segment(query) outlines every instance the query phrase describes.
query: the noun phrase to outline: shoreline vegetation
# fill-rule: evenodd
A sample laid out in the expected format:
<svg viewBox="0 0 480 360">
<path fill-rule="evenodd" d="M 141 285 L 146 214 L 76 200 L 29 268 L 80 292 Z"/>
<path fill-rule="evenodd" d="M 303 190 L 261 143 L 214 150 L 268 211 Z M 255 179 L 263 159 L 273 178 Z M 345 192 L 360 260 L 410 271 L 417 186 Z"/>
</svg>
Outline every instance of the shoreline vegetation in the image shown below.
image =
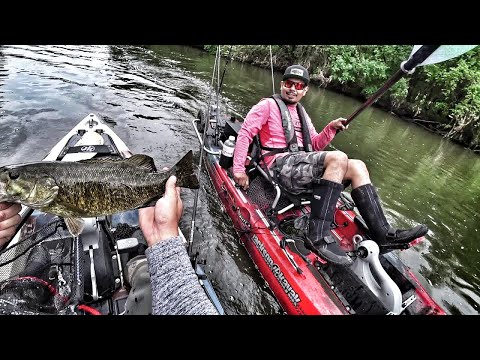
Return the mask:
<svg viewBox="0 0 480 360">
<path fill-rule="evenodd" d="M 418 67 L 413 74 L 404 77 L 377 100 L 374 105 L 384 110 L 395 114 L 403 120 L 414 123 L 480 154 L 480 45 L 465 54 L 438 64 Z M 270 59 L 270 45 L 225 45 L 221 47 L 222 57 L 270 69 L 272 60 L 274 71 L 282 72 L 293 63 L 300 63 L 310 71 L 311 85 L 331 90 L 365 101 L 399 69 L 400 64 L 409 57 L 413 45 L 271 45 L 272 59 Z M 217 45 L 198 45 L 197 47 L 212 54 L 216 52 Z"/>
</svg>

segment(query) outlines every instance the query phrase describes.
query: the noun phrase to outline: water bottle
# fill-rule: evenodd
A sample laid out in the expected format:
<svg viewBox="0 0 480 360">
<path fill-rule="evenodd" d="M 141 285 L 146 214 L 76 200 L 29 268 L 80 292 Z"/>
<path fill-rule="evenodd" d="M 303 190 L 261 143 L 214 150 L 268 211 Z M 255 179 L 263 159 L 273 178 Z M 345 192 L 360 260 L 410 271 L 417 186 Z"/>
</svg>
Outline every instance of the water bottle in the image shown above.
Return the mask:
<svg viewBox="0 0 480 360">
<path fill-rule="evenodd" d="M 233 157 L 235 146 L 235 137 L 232 135 L 224 142 L 222 151 L 221 152 L 220 159 L 219 163 L 222 168 L 226 169 L 230 168 L 233 164 Z"/>
</svg>

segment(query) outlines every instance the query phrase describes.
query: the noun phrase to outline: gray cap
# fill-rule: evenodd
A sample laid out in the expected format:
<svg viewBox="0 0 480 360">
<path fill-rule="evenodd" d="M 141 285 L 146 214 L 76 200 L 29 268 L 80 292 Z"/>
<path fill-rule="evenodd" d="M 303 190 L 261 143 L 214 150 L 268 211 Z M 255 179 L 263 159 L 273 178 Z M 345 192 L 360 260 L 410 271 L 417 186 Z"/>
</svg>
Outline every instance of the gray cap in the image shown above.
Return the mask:
<svg viewBox="0 0 480 360">
<path fill-rule="evenodd" d="M 307 69 L 300 65 L 292 65 L 287 68 L 283 76 L 283 80 L 285 80 L 291 78 L 295 78 L 301 80 L 306 84 L 304 85 L 308 85 L 309 81 L 309 74 Z"/>
</svg>

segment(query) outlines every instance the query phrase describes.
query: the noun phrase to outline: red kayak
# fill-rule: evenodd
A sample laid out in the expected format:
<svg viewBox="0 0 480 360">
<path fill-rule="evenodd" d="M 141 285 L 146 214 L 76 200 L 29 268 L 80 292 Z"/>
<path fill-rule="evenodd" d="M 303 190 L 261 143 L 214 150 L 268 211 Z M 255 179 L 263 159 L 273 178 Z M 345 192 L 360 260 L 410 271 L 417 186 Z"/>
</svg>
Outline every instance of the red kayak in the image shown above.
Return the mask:
<svg viewBox="0 0 480 360">
<path fill-rule="evenodd" d="M 348 192 L 343 192 L 338 202 L 335 217 L 335 227 L 331 230 L 342 246 L 351 255 L 354 262 L 351 266 L 343 267 L 330 264 L 305 248 L 303 241 L 303 227 L 310 211 L 308 196 L 295 198 L 281 191 L 262 169 L 261 165 L 251 161 L 250 188 L 246 191 L 237 187 L 232 177 L 231 166 L 221 166 L 221 152 L 224 142 L 231 136 L 236 137 L 242 120 L 234 117 L 219 119 L 213 107 L 210 111 L 200 111 L 193 123 L 200 142 L 203 146 L 204 160 L 211 180 L 223 205 L 251 258 L 286 314 L 311 315 L 388 314 L 429 315 L 445 315 L 445 311 L 434 301 L 408 267 L 396 256 L 393 248 L 380 248 L 369 236 L 367 228 Z M 412 246 L 421 241 L 423 237 L 415 240 L 405 247 Z"/>
</svg>

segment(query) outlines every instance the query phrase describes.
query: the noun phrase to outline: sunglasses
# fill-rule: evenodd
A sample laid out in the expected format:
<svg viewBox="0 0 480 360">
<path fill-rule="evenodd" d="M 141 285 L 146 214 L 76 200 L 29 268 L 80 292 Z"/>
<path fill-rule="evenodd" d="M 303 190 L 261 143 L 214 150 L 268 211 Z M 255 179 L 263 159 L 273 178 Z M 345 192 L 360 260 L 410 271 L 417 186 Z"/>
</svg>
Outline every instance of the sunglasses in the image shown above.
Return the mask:
<svg viewBox="0 0 480 360">
<path fill-rule="evenodd" d="M 290 80 L 285 80 L 284 82 L 284 86 L 287 88 L 291 88 L 293 84 L 296 90 L 302 90 L 304 89 L 306 85 L 301 82 L 294 82 Z"/>
</svg>

